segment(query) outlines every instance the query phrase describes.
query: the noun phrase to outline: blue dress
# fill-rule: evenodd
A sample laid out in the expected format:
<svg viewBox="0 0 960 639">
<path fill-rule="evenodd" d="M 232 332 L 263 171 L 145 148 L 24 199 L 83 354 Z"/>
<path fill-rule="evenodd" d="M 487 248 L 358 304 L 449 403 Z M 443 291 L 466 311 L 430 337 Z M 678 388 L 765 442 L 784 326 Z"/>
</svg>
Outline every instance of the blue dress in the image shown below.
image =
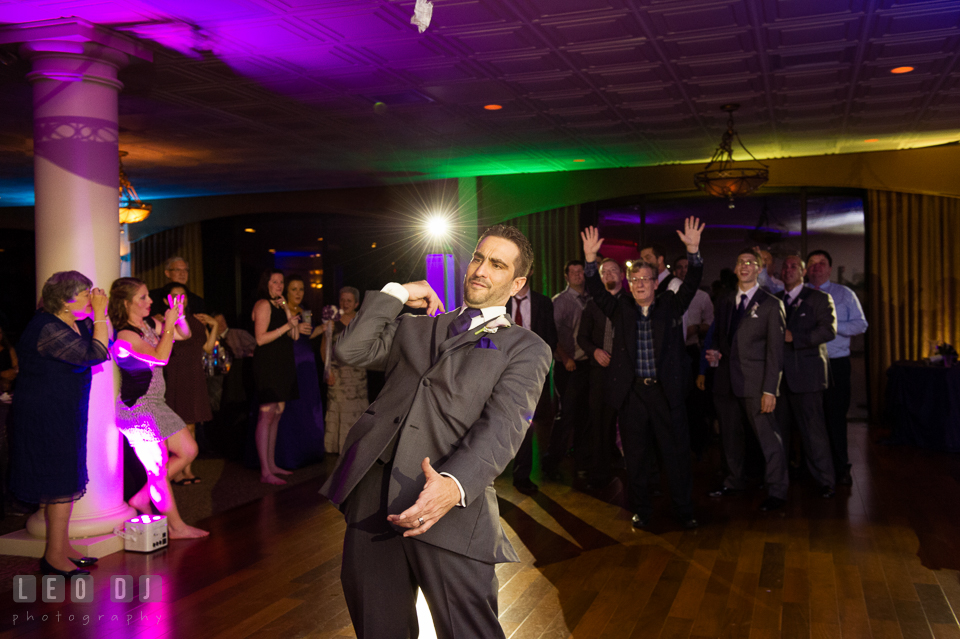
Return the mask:
<svg viewBox="0 0 960 639">
<path fill-rule="evenodd" d="M 35 315 L 26 328 L 17 346 L 20 370 L 11 410 L 12 423 L 10 437 L 11 477 L 10 489 L 19 500 L 34 503 L 58 503 L 74 501 L 84 494 L 87 482 L 86 455 L 87 422 L 92 367 L 109 359 L 109 352 L 101 343 L 92 339 L 93 322 L 88 319 L 76 322 L 79 335 L 55 315 L 41 311 Z"/>
<path fill-rule="evenodd" d="M 322 460 L 324 455 L 324 422 L 319 381 L 313 350 L 308 335 L 302 335 L 293 345 L 299 391 L 299 399 L 294 399 L 287 402 L 279 423 L 275 453 L 275 461 L 282 468 L 293 469 Z"/>
</svg>

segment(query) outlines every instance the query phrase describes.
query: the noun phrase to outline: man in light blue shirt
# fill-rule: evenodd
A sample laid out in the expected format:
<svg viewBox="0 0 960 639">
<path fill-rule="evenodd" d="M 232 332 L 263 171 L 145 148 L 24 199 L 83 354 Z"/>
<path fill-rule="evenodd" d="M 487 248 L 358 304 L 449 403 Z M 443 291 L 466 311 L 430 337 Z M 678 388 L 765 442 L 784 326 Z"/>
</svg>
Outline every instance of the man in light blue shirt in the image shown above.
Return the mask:
<svg viewBox="0 0 960 639">
<path fill-rule="evenodd" d="M 830 281 L 832 266 L 832 258 L 828 252 L 816 249 L 807 256 L 807 272 L 808 286 L 826 292 L 833 298 L 837 319 L 837 337 L 827 343 L 829 363 L 829 383 L 824 395 L 825 418 L 838 485 L 852 485 L 847 446 L 847 416 L 851 400 L 850 337 L 864 333 L 868 326 L 862 307 L 855 293 L 847 287 Z"/>
</svg>

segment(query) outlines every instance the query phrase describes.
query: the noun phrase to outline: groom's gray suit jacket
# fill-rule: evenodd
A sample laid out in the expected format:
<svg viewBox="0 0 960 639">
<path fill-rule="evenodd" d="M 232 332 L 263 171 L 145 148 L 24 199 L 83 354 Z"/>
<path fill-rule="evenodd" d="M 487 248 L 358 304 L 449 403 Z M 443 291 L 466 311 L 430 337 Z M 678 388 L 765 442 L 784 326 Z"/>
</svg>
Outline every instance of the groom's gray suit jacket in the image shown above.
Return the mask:
<svg viewBox="0 0 960 639">
<path fill-rule="evenodd" d="M 383 390 L 349 432 L 338 464 L 320 492 L 340 505 L 373 466 L 397 437 L 387 497 L 387 512 L 397 515 L 415 503 L 426 481 L 420 465 L 427 456 L 436 471 L 450 474 L 460 482 L 465 494 L 466 507 L 455 507 L 417 540 L 487 563 L 518 561 L 516 553 L 507 540 L 500 523 L 494 480 L 515 456 L 532 418 L 552 358 L 549 347 L 532 331 L 518 329 L 504 316 L 507 326 L 488 333 L 477 327 L 447 340 L 447 328 L 456 316 L 456 311 L 434 317 L 406 315 L 396 317 L 404 305 L 387 293 L 368 291 L 358 316 L 350 324 L 336 347 L 337 357 L 350 365 L 386 371 L 386 382 Z"/>
</svg>

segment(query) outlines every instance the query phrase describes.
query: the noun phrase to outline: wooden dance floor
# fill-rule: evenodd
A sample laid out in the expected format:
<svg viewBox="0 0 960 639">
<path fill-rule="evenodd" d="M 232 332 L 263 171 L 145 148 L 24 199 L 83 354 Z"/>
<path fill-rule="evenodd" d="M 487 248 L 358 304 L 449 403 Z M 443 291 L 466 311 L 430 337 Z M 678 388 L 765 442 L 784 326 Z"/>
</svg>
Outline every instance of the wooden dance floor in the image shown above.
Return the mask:
<svg viewBox="0 0 960 639">
<path fill-rule="evenodd" d="M 850 427 L 855 486 L 839 488 L 835 500 L 821 500 L 810 482 L 794 482 L 786 509 L 776 513 L 759 513 L 760 489 L 723 501 L 704 496 L 716 482 L 717 452 L 696 464 L 695 488 L 701 529 L 683 532 L 670 515 L 668 497 L 660 498 L 652 531 L 633 530 L 616 480 L 602 495 L 588 495 L 561 484 L 541 483 L 541 492 L 528 498 L 514 491 L 508 476 L 498 480 L 504 525 L 523 561 L 499 566 L 501 621 L 508 637 L 521 638 L 775 638 L 960 638 L 957 616 L 960 611 L 960 458 L 956 456 L 874 443 L 863 426 Z M 213 533 L 208 540 L 174 542 L 168 549 L 151 555 L 120 553 L 104 558 L 94 572 L 94 603 L 13 603 L 8 594 L 0 606 L 0 637 L 140 637 L 145 638 L 354 637 L 339 585 L 340 553 L 344 525 L 340 514 L 316 493 L 321 482 L 313 480 L 200 522 Z M 164 601 L 156 603 L 111 603 L 107 593 L 110 575 L 161 575 Z"/>
</svg>

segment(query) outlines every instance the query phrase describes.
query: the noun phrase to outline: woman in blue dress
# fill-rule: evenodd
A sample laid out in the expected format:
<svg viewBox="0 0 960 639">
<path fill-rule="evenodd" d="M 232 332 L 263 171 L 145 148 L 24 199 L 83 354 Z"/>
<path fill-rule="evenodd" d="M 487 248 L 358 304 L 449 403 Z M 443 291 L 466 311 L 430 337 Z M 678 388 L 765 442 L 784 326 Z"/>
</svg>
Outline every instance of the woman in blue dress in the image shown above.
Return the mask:
<svg viewBox="0 0 960 639">
<path fill-rule="evenodd" d="M 305 282 L 299 275 L 291 275 L 286 281 L 285 294 L 288 308 L 293 315 L 300 315 L 302 319 L 298 326 L 299 336 L 293 347 L 299 393 L 299 398 L 288 401 L 279 423 L 275 454 L 277 464 L 284 468 L 298 468 L 324 459 L 324 423 L 317 367 L 310 340 L 324 330 L 319 326 L 311 331 L 311 321 L 307 321 L 309 311 L 305 312 L 301 305 L 305 294 Z"/>
<path fill-rule="evenodd" d="M 68 529 L 74 501 L 83 496 L 87 482 L 86 453 L 87 422 L 92 367 L 109 359 L 107 322 L 106 317 L 107 297 L 101 289 L 91 289 L 92 282 L 77 271 L 57 272 L 43 285 L 41 307 L 26 328 L 18 344 L 19 376 L 12 407 L 11 454 L 11 492 L 20 500 L 43 505 L 46 528 L 46 546 L 39 565 L 43 573 L 59 575 L 90 574 L 83 568 L 95 564 L 96 558 L 83 557 L 70 546 Z"/>
</svg>

